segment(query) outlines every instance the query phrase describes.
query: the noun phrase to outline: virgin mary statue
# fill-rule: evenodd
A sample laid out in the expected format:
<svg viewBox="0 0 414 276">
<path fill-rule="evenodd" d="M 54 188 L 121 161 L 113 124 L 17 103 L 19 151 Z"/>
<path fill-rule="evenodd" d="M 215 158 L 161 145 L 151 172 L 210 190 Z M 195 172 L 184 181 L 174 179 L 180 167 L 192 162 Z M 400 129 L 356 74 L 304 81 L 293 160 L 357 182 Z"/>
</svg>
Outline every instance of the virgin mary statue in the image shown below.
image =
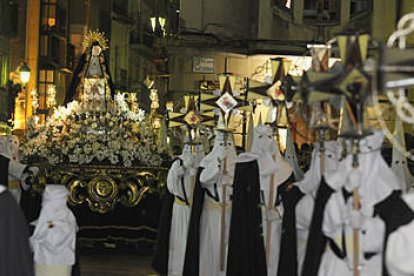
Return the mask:
<svg viewBox="0 0 414 276">
<path fill-rule="evenodd" d="M 90 103 L 92 109 L 96 111 L 105 111 L 102 109 L 106 108 L 106 102 L 113 99 L 114 95 L 114 88 L 107 61 L 107 57 L 108 43 L 104 34 L 98 31 L 90 31 L 85 37 L 84 43 L 86 47 L 85 51 L 80 58 L 67 91 L 64 103 L 65 105 L 73 100 L 77 100 Z"/>
</svg>

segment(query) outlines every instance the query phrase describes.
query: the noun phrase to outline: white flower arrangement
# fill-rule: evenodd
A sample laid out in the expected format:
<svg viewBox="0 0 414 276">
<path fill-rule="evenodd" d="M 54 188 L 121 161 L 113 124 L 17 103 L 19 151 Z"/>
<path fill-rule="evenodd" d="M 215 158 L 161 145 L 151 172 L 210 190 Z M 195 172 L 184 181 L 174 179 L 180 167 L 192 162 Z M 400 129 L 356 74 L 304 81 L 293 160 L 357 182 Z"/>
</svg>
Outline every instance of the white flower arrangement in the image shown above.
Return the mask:
<svg viewBox="0 0 414 276">
<path fill-rule="evenodd" d="M 90 108 L 87 103 L 74 101 L 69 103 L 66 107 L 62 106 L 55 108 L 52 115 L 48 117 L 43 124 L 38 124 L 39 118 L 35 116 L 29 118 L 27 133 L 24 141 L 21 145 L 22 155 L 30 162 L 47 161 L 50 165 L 67 164 L 105 164 L 131 166 L 135 165 L 155 167 L 162 165 L 163 159 L 157 149 L 156 142 L 148 138 L 153 136 L 151 123 L 147 122 L 144 110 L 135 108 L 135 112 L 130 110 L 124 96 L 118 94 L 113 102 L 111 109 L 105 113 L 101 112 L 94 114 L 90 112 Z"/>
</svg>

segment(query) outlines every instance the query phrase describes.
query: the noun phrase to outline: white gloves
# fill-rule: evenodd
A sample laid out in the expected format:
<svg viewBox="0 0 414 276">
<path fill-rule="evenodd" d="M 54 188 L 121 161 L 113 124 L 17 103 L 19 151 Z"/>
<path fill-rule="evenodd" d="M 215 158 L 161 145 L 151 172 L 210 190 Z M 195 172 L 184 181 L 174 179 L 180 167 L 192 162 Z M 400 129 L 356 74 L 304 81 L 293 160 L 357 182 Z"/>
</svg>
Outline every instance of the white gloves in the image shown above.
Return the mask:
<svg viewBox="0 0 414 276">
<path fill-rule="evenodd" d="M 273 209 L 268 209 L 266 213 L 266 220 L 269 221 L 274 221 L 282 218 L 281 217 L 281 216 L 277 209 L 271 208 Z"/>
<path fill-rule="evenodd" d="M 184 175 L 185 171 L 184 167 L 182 166 L 178 166 L 174 171 L 177 176 L 180 177 Z"/>
<path fill-rule="evenodd" d="M 359 187 L 361 184 L 362 177 L 361 176 L 361 172 L 357 169 L 352 169 L 348 177 L 348 180 L 345 185 L 347 190 L 350 191 L 354 190 L 354 189 Z"/>
<path fill-rule="evenodd" d="M 35 177 L 37 176 L 39 172 L 39 168 L 37 167 L 30 167 L 28 170 L 32 172 L 34 178 Z"/>
</svg>

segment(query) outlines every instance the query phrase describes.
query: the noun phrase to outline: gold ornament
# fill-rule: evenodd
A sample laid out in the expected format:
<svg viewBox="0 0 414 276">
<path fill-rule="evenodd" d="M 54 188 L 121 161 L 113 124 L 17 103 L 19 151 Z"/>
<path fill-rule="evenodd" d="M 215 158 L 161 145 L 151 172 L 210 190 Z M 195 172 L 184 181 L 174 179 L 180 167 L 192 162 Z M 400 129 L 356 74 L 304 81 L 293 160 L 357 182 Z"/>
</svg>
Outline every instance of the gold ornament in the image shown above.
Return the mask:
<svg viewBox="0 0 414 276">
<path fill-rule="evenodd" d="M 98 42 L 102 49 L 102 50 L 106 50 L 109 48 L 108 41 L 104 32 L 101 32 L 98 30 L 94 31 L 90 31 L 85 35 L 84 44 L 87 47 L 85 48 L 91 47 L 94 42 Z"/>
</svg>

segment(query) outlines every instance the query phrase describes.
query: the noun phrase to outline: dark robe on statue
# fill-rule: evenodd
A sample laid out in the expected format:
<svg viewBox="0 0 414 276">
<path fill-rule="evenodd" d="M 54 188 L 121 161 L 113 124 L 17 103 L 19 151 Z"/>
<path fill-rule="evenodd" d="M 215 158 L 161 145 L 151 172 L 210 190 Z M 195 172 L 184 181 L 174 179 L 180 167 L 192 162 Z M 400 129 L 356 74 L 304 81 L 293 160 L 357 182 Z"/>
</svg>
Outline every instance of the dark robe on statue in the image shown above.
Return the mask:
<svg viewBox="0 0 414 276">
<path fill-rule="evenodd" d="M 81 78 L 85 78 L 91 56 L 92 55 L 88 53 L 91 51 L 88 47 L 85 54 L 84 52 L 80 57 L 77 66 L 73 74 L 72 79 L 68 87 L 64 101 L 64 105 L 72 101 L 77 97 L 78 93 L 78 87 L 81 83 Z M 104 75 L 107 79 L 107 83 L 111 92 L 112 99 L 114 98 L 115 90 L 111 76 L 109 68 L 108 59 L 106 54 L 102 51 L 103 52 L 99 55 L 103 55 L 104 62 L 100 61 L 101 68 Z"/>
<path fill-rule="evenodd" d="M 322 229 L 323 220 L 325 208 L 328 201 L 334 191 L 331 187 L 328 186 L 323 176 L 317 192 L 317 193 L 311 222 L 309 232 L 306 251 L 305 258 L 302 270 L 302 276 L 317 276 L 322 256 L 325 250 L 327 243 L 327 237 L 323 234 Z"/>
<path fill-rule="evenodd" d="M 296 227 L 296 205 L 304 195 L 297 186 L 292 185 L 294 178 L 293 173 L 290 178 L 278 187 L 278 199 L 277 204 L 281 201 L 284 211 L 282 221 L 282 230 L 278 269 L 277 276 L 283 276 L 287 275 L 292 276 L 297 276 L 298 267 Z"/>
<path fill-rule="evenodd" d="M 200 249 L 200 221 L 203 208 L 206 190 L 201 186 L 200 177 L 201 172 L 204 168 L 200 167 L 197 172 L 196 179 L 193 196 L 193 201 L 190 222 L 188 232 L 184 265 L 183 272 L 183 276 L 195 276 L 199 275 Z"/>
<path fill-rule="evenodd" d="M 34 275 L 34 268 L 33 259 L 29 242 L 29 235 L 27 226 L 24 215 L 15 200 L 9 192 L 6 190 L 0 193 L 0 275 L 16 275 L 29 276 Z M 0 156 L 0 169 L 3 173 L 0 176 L 0 185 L 8 184 L 8 171 L 9 159 L 2 156 Z"/>
<path fill-rule="evenodd" d="M 400 227 L 406 225 L 414 220 L 414 212 L 401 197 L 401 191 L 394 191 L 393 193 L 382 201 L 376 204 L 374 208 L 375 214 L 379 216 L 385 223 L 385 235 L 384 239 L 383 260 L 383 269 L 382 276 L 388 276 L 389 274 L 385 265 L 385 255 L 388 238 L 390 235 Z"/>
<path fill-rule="evenodd" d="M 153 258 L 152 263 L 153 269 L 161 275 L 167 275 L 168 273 L 169 244 L 171 226 L 171 222 L 174 200 L 174 195 L 170 193 L 165 186 L 165 192 L 160 216 L 160 220 L 158 230 L 157 241 Z"/>
<path fill-rule="evenodd" d="M 266 256 L 262 231 L 262 215 L 260 201 L 260 179 L 258 162 L 255 160 L 248 162 L 240 162 L 236 163 L 233 190 L 232 209 L 230 229 L 227 265 L 227 275 L 232 276 L 251 276 L 258 275 L 267 276 Z"/>
</svg>

